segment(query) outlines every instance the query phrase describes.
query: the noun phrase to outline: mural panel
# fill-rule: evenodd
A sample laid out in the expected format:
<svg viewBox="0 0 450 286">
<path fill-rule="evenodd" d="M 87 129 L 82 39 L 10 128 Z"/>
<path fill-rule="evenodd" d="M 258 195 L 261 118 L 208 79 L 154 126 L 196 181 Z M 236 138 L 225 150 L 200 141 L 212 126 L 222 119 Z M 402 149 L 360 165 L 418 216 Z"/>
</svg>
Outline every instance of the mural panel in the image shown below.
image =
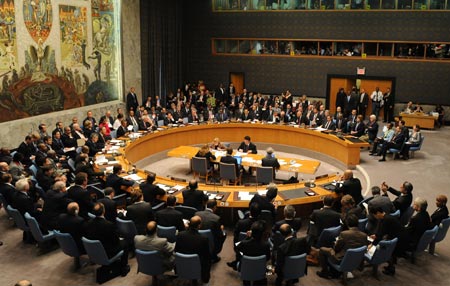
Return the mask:
<svg viewBox="0 0 450 286">
<path fill-rule="evenodd" d="M 119 23 L 116 23 L 119 0 L 105 0 L 79 1 L 79 6 L 68 5 L 62 0 L 24 0 L 18 11 L 14 11 L 14 0 L 0 0 L 0 122 L 8 121 L 31 116 L 110 101 L 118 99 L 118 93 L 121 77 L 117 67 L 119 55 L 117 44 L 120 34 Z M 21 29 L 16 35 L 16 22 L 27 29 Z M 17 42 L 28 43 L 20 47 L 21 52 L 17 53 Z"/>
</svg>

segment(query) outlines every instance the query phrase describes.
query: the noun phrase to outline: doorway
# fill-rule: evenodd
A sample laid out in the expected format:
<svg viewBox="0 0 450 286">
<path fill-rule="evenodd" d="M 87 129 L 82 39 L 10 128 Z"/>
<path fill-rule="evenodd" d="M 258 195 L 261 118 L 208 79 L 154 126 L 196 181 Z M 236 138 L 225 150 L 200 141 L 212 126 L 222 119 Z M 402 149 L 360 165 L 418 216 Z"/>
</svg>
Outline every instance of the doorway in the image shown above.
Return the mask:
<svg viewBox="0 0 450 286">
<path fill-rule="evenodd" d="M 366 93 L 370 96 L 377 86 L 382 92 L 386 92 L 387 88 L 390 88 L 392 93 L 395 95 L 395 78 L 393 77 L 360 76 L 356 75 L 327 75 L 327 89 L 326 108 L 330 110 L 330 113 L 334 114 L 336 111 L 336 96 L 340 88 L 344 88 L 345 92 L 350 91 L 354 85 L 359 92 L 361 89 L 365 89 Z M 372 110 L 372 103 L 370 99 L 366 112 L 365 116 L 370 115 Z M 383 116 L 383 107 L 380 111 L 380 117 Z M 394 99 L 395 102 L 395 96 Z"/>
<path fill-rule="evenodd" d="M 245 86 L 245 73 L 241 72 L 230 72 L 229 75 L 229 82 L 234 84 L 236 94 L 241 94 Z"/>
</svg>

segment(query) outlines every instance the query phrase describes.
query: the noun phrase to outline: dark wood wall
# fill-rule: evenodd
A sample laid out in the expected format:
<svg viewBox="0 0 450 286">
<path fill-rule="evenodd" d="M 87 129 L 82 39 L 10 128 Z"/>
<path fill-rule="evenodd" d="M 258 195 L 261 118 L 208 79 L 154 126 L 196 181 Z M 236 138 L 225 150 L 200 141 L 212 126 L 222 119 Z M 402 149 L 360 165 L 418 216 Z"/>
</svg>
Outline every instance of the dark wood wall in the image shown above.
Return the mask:
<svg viewBox="0 0 450 286">
<path fill-rule="evenodd" d="M 210 0 L 183 1 L 183 80 L 190 81 L 204 80 L 210 89 L 215 89 L 221 82 L 227 85 L 229 72 L 245 72 L 245 85 L 249 90 L 277 94 L 287 89 L 296 94 L 305 93 L 314 97 L 326 97 L 327 74 L 355 75 L 357 67 L 366 67 L 367 76 L 396 77 L 396 92 L 397 103 L 411 100 L 431 104 L 439 103 L 448 105 L 450 101 L 450 62 L 396 61 L 332 58 L 265 57 L 257 56 L 213 56 L 211 49 L 211 38 L 217 37 L 238 38 L 280 38 L 356 40 L 419 41 L 450 42 L 450 12 L 432 11 L 422 12 L 371 11 L 338 11 L 252 12 L 212 13 Z"/>
</svg>

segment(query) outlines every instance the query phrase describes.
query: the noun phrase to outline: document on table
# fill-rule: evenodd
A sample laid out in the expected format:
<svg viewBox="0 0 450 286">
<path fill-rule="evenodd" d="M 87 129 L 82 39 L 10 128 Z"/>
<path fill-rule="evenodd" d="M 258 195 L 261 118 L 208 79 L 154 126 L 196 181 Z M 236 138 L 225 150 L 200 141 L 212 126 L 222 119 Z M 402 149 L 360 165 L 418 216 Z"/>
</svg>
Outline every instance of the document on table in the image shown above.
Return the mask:
<svg viewBox="0 0 450 286">
<path fill-rule="evenodd" d="M 171 189 L 171 187 L 163 184 L 158 183 L 157 185 L 156 183 L 157 186 L 167 192 L 167 191 Z"/>
<path fill-rule="evenodd" d="M 140 181 L 144 179 L 142 178 L 137 174 L 131 174 L 123 177 L 126 179 L 127 179 L 135 181 Z"/>
<path fill-rule="evenodd" d="M 250 201 L 252 199 L 254 195 L 249 193 L 250 192 L 239 192 L 238 196 L 239 200 L 248 201 Z"/>
</svg>

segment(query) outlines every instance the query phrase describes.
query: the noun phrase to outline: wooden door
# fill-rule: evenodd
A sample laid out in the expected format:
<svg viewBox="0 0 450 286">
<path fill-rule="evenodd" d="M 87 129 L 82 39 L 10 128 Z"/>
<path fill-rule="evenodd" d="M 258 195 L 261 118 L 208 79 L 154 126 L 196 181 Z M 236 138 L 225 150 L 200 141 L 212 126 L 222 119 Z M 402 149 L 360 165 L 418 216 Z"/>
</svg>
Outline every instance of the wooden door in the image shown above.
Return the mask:
<svg viewBox="0 0 450 286">
<path fill-rule="evenodd" d="M 366 116 L 368 116 L 373 113 L 372 112 L 372 102 L 370 99 L 370 95 L 371 95 L 373 91 L 375 91 L 376 87 L 379 87 L 380 91 L 384 94 L 387 90 L 389 87 L 392 91 L 392 80 L 379 80 L 361 79 L 360 89 L 365 89 L 366 92 L 369 96 L 369 102 L 368 107 L 366 111 Z M 383 108 L 381 108 L 380 111 L 379 115 L 382 119 L 384 113 Z"/>
<path fill-rule="evenodd" d="M 331 78 L 330 84 L 329 105 L 329 110 L 333 115 L 336 111 L 336 96 L 338 92 L 341 88 L 344 88 L 344 90 L 347 94 L 347 91 L 351 90 L 353 86 L 356 86 L 356 82 L 355 79 L 349 78 Z"/>
<path fill-rule="evenodd" d="M 232 82 L 235 88 L 235 92 L 238 94 L 242 93 L 243 90 L 245 86 L 245 74 L 242 72 L 230 72 L 229 76 L 230 82 L 231 84 Z"/>
</svg>

